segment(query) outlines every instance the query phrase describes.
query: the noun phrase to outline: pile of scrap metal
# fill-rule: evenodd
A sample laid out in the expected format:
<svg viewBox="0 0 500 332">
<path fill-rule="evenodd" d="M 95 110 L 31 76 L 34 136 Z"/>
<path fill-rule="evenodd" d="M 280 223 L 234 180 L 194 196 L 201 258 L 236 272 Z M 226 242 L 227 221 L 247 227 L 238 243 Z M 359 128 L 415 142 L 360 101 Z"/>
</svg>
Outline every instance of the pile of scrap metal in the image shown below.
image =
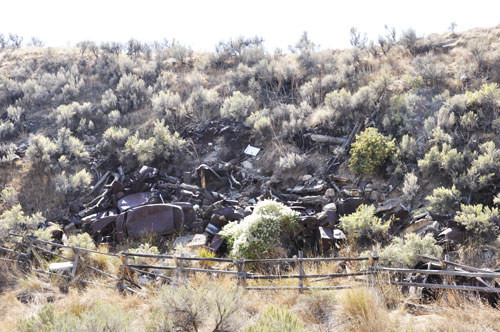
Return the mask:
<svg viewBox="0 0 500 332">
<path fill-rule="evenodd" d="M 404 277 L 401 281 L 406 282 L 428 284 L 438 284 L 442 285 L 444 282 L 444 278 L 449 278 L 449 285 L 499 288 L 500 286 L 493 278 L 479 277 L 454 276 L 453 278 L 439 275 L 414 273 Z M 414 269 L 423 270 L 445 270 L 444 266 L 438 262 L 424 261 L 419 261 L 414 267 Z M 491 292 L 477 291 L 478 295 L 492 306 L 497 306 L 500 302 L 500 294 Z M 443 291 L 432 288 L 421 288 L 417 286 L 415 290 L 420 291 L 422 299 L 434 300 Z M 454 268 L 454 271 L 461 272 L 466 272 L 468 271 L 460 268 Z M 406 286 L 402 289 L 406 292 L 410 291 L 410 287 Z M 478 270 L 485 272 L 499 272 L 497 271 L 492 271 Z"/>
<path fill-rule="evenodd" d="M 129 238 L 133 239 L 146 235 L 162 235 L 171 234 L 184 228 L 189 229 L 196 219 L 194 209 L 191 203 L 172 199 L 172 191 L 168 186 L 173 182 L 178 183 L 177 179 L 164 174 L 160 174 L 159 170 L 151 167 L 143 166 L 135 178 L 127 181 L 122 171 L 115 173 L 107 172 L 98 182 L 93 189 L 93 193 L 98 193 L 97 197 L 88 204 L 83 210 L 78 213 L 79 218 L 74 221 L 75 226 L 88 228 L 95 237 L 98 242 L 107 241 L 123 241 Z"/>
<path fill-rule="evenodd" d="M 241 220 L 252 212 L 254 206 L 259 199 L 271 198 L 281 202 L 299 212 L 301 229 L 294 237 L 293 246 L 299 249 L 310 249 L 316 253 L 330 254 L 347 238 L 338 225 L 341 216 L 353 213 L 361 204 L 373 204 L 376 208 L 376 215 L 385 220 L 392 220 L 390 231 L 393 235 L 411 232 L 423 233 L 431 232 L 444 243 L 460 240 L 461 231 L 453 222 L 425 212 L 411 215 L 402 203 L 401 195 L 389 185 L 361 182 L 333 175 L 321 179 L 310 175 L 302 175 L 292 179 L 281 179 L 263 176 L 258 169 L 243 166 L 244 162 L 253 162 L 260 150 L 249 145 L 243 153 L 245 158 L 216 163 L 213 167 L 203 164 L 190 171 L 182 171 L 173 167 L 167 171 L 145 166 L 130 178 L 126 178 L 121 168 L 115 173 L 109 171 L 95 184 L 92 193 L 96 198 L 76 212 L 71 226 L 88 229 L 98 242 L 118 242 L 147 235 L 168 235 L 184 231 L 194 234 L 205 234 L 207 239 L 206 245 L 215 251 L 219 250 L 223 242 L 217 234 L 228 222 Z"/>
<path fill-rule="evenodd" d="M 213 168 L 203 163 L 191 172 L 172 172 L 175 176 L 152 167 L 144 166 L 130 179 L 126 178 L 121 168 L 116 173 L 108 172 L 97 182 L 92 191 L 95 198 L 77 213 L 70 227 L 87 228 L 98 242 L 111 242 L 137 238 L 146 235 L 169 235 L 183 230 L 195 234 L 206 234 L 208 248 L 218 251 L 224 241 L 216 234 L 229 222 L 241 220 L 252 212 L 253 206 L 259 199 L 270 198 L 276 199 L 300 213 L 301 230 L 295 237 L 295 246 L 299 248 L 310 248 L 314 251 L 328 253 L 346 239 L 345 234 L 337 227 L 341 216 L 351 214 L 362 204 L 378 204 L 384 201 L 385 197 L 381 189 L 375 190 L 372 183 L 363 183 L 359 186 L 353 186 L 352 182 L 345 178 L 330 176 L 326 180 L 316 178 L 310 175 L 303 175 L 292 181 L 294 185 L 290 187 L 287 182 L 265 177 L 250 169 L 238 166 L 234 163 L 221 163 Z M 378 214 L 385 219 L 396 216 L 399 223 L 406 222 L 409 216 L 399 205 L 381 208 Z M 259 151 L 252 147 L 245 150 L 247 155 L 254 155 Z"/>
</svg>

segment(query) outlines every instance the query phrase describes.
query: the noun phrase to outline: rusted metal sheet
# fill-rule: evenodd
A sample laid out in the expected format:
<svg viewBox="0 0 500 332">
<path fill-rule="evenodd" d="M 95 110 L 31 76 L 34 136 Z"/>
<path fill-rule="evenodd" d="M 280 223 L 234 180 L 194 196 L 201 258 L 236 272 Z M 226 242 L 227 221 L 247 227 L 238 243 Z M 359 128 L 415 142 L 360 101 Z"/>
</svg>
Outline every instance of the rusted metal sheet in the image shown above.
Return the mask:
<svg viewBox="0 0 500 332">
<path fill-rule="evenodd" d="M 226 177 L 221 177 L 214 169 L 207 165 L 203 164 L 197 167 L 197 172 L 200 179 L 200 186 L 204 189 L 212 190 L 213 191 L 217 191 L 226 187 L 228 181 Z"/>
<path fill-rule="evenodd" d="M 119 200 L 117 205 L 120 212 L 123 212 L 132 208 L 147 204 L 152 197 L 153 197 L 153 193 L 149 192 L 140 192 L 142 193 L 137 193 L 129 195 L 126 196 Z"/>
<path fill-rule="evenodd" d="M 465 232 L 462 230 L 458 228 L 454 227 L 451 227 L 446 229 L 438 235 L 438 239 L 444 241 L 448 242 L 463 243 L 465 239 Z"/>
<path fill-rule="evenodd" d="M 211 242 L 209 248 L 216 252 L 217 252 L 223 244 L 224 240 L 220 235 L 216 234 L 215 234 Z"/>
<path fill-rule="evenodd" d="M 325 252 L 333 248 L 333 241 L 334 239 L 333 234 L 333 230 L 331 229 L 326 228 L 322 227 L 319 227 L 319 239 L 321 248 L 323 252 Z"/>
<path fill-rule="evenodd" d="M 330 227 L 330 228 L 336 225 L 339 221 L 339 217 L 337 212 L 330 210 L 326 211 L 324 211 L 319 214 L 319 220 L 320 226 L 325 227 Z"/>
<path fill-rule="evenodd" d="M 142 180 L 150 179 L 156 177 L 158 174 L 158 169 L 152 167 L 146 166 L 142 166 L 138 173 L 139 173 L 139 179 Z"/>
<path fill-rule="evenodd" d="M 117 218 L 116 235 L 118 241 L 123 241 L 127 238 L 139 238 L 146 235 L 157 235 L 170 234 L 183 225 L 184 221 L 184 214 L 181 207 L 168 204 L 154 204 L 152 205 L 140 206 L 123 213 Z"/>
<path fill-rule="evenodd" d="M 101 214 L 99 218 L 95 220 L 94 221 L 91 226 L 91 231 L 94 235 L 100 233 L 102 233 L 105 228 L 115 222 L 118 216 L 117 214 L 112 211 L 107 211 L 102 214 Z"/>
</svg>

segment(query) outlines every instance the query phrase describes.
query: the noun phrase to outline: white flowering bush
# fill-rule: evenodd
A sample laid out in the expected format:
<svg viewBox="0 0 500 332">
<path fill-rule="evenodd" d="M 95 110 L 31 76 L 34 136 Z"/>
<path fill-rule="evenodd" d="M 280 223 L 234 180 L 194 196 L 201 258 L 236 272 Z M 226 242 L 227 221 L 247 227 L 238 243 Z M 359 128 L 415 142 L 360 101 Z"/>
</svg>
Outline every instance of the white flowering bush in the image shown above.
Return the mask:
<svg viewBox="0 0 500 332">
<path fill-rule="evenodd" d="M 227 241 L 230 248 L 232 256 L 240 258 L 259 258 L 270 257 L 274 252 L 280 248 L 279 242 L 281 233 L 292 229 L 297 225 L 299 214 L 288 207 L 278 202 L 271 200 L 264 200 L 257 204 L 252 214 L 244 218 L 240 223 L 236 222 L 232 222 L 225 226 L 220 233 Z"/>
</svg>

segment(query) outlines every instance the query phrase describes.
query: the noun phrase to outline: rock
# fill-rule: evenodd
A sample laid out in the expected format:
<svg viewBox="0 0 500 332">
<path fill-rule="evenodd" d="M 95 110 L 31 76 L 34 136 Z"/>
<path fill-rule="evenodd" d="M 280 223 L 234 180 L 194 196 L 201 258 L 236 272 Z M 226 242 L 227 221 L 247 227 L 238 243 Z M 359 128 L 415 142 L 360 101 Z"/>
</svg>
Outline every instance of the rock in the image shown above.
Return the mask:
<svg viewBox="0 0 500 332">
<path fill-rule="evenodd" d="M 313 178 L 312 175 L 307 174 L 302 176 L 302 181 L 308 181 L 312 179 Z"/>
<path fill-rule="evenodd" d="M 376 191 L 372 191 L 369 196 L 370 199 L 374 201 L 379 201 L 379 193 Z"/>
<path fill-rule="evenodd" d="M 324 196 L 326 198 L 331 199 L 335 198 L 335 190 L 333 188 L 330 188 L 326 189 Z"/>
<path fill-rule="evenodd" d="M 360 190 L 356 189 L 343 189 L 343 193 L 347 196 L 352 197 L 362 197 L 362 192 Z"/>
<path fill-rule="evenodd" d="M 246 160 L 241 163 L 242 167 L 244 167 L 246 169 L 253 169 L 253 165 L 250 161 Z"/>
<path fill-rule="evenodd" d="M 335 203 L 330 203 L 323 206 L 323 211 L 332 211 L 336 212 L 337 211 L 337 207 Z"/>
<path fill-rule="evenodd" d="M 189 248 L 203 247 L 206 245 L 207 239 L 207 235 L 205 234 L 195 234 L 191 241 L 185 246 Z"/>
<path fill-rule="evenodd" d="M 187 236 L 177 237 L 174 241 L 174 242 L 172 246 L 173 249 L 177 248 L 178 246 L 182 246 L 184 247 L 188 245 L 194 237 L 194 235 L 185 235 Z"/>
</svg>

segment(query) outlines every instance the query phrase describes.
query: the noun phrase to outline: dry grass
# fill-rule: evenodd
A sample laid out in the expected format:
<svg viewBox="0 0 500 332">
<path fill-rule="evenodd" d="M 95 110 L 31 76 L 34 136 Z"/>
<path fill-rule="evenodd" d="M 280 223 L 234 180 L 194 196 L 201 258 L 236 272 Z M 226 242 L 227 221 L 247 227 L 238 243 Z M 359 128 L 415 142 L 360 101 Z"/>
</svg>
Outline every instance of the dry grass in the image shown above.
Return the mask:
<svg viewBox="0 0 500 332">
<path fill-rule="evenodd" d="M 394 331 L 394 322 L 389 319 L 389 314 L 377 293 L 373 289 L 363 288 L 354 288 L 340 292 L 337 297 L 340 304 L 340 310 L 346 319 L 345 324 L 346 331 L 371 332 Z"/>
<path fill-rule="evenodd" d="M 358 288 L 342 291 L 316 291 L 300 294 L 296 291 L 248 291 L 241 294 L 242 301 L 237 316 L 238 331 L 243 331 L 245 327 L 257 321 L 265 308 L 271 305 L 287 308 L 299 318 L 307 327 L 307 331 L 347 331 L 366 332 L 389 331 L 500 331 L 500 311 L 476 302 L 465 301 L 460 297 L 448 296 L 448 301 L 435 302 L 431 307 L 416 304 L 421 310 L 405 310 L 403 304 L 409 302 L 408 298 L 402 296 L 399 289 L 393 286 L 382 285 L 376 288 Z M 20 278 L 16 288 L 0 295 L 0 331 L 14 331 L 19 321 L 37 313 L 48 303 L 53 303 L 57 312 L 67 312 L 80 317 L 94 307 L 101 300 L 134 316 L 131 324 L 134 331 L 143 331 L 154 318 L 151 314 L 161 292 L 156 288 L 143 289 L 140 295 L 122 295 L 112 288 L 89 286 L 84 289 L 70 287 L 68 294 L 62 294 L 52 282 L 52 278 L 39 277 L 30 275 L 23 279 Z M 185 282 L 189 282 L 193 287 L 211 289 L 216 286 L 217 292 L 229 294 L 235 287 L 237 281 L 228 275 L 218 276 L 198 273 L 189 275 Z M 308 272 L 327 271 L 332 272 L 334 265 L 307 266 Z M 20 301 L 22 294 L 28 294 L 26 304 Z"/>
</svg>

